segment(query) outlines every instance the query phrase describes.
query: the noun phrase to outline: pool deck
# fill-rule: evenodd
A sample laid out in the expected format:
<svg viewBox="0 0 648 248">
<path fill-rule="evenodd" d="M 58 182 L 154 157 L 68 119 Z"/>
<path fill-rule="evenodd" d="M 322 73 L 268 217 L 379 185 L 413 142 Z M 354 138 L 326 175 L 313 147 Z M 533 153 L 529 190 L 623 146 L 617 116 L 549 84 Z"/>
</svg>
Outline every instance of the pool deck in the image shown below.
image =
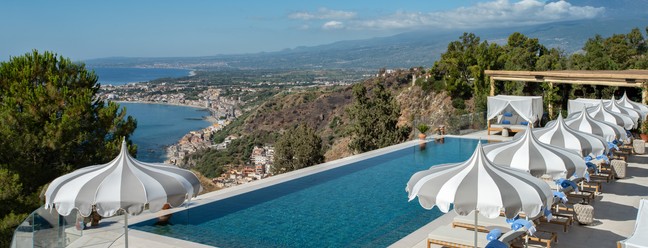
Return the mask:
<svg viewBox="0 0 648 248">
<path fill-rule="evenodd" d="M 628 166 L 626 173 L 626 178 L 614 180 L 603 184 L 602 192 L 591 204 L 594 208 L 594 223 L 590 225 L 573 224 L 565 234 L 560 225 L 544 224 L 538 228 L 555 232 L 558 236 L 558 243 L 552 244 L 552 247 L 571 247 L 578 248 L 607 247 L 616 247 L 616 242 L 627 238 L 632 235 L 640 198 L 648 198 L 648 154 L 646 155 L 630 155 L 627 160 Z M 389 247 L 398 248 L 413 247 L 420 248 L 427 247 L 426 240 L 429 233 L 440 226 L 449 225 L 456 213 L 452 211 L 414 232 Z M 507 139 L 503 137 L 498 138 L 491 134 L 490 136 L 479 132 L 470 136 L 488 140 Z M 528 247 L 544 247 L 537 245 L 531 245 Z M 442 247 L 433 245 L 430 247 Z"/>
<path fill-rule="evenodd" d="M 646 197 L 648 190 L 648 155 L 634 155 L 629 157 L 628 164 L 627 177 L 604 184 L 603 191 L 592 205 L 595 209 L 595 224 L 588 226 L 573 225 L 567 233 L 563 233 L 559 225 L 545 225 L 542 229 L 554 231 L 558 234 L 559 242 L 551 247 L 614 247 L 617 241 L 624 239 L 632 234 L 638 206 L 640 199 Z M 418 139 L 404 143 L 341 159 L 237 186 L 201 195 L 194 199 L 188 206 L 197 206 L 298 178 L 334 168 L 382 154 L 409 147 L 418 144 Z M 82 237 L 67 247 L 91 247 L 95 248 L 112 247 L 124 247 L 123 226 L 123 217 L 114 217 L 102 220 L 101 228 L 92 228 L 85 231 Z M 129 229 L 129 246 L 146 248 L 155 247 L 212 247 L 204 245 L 141 231 Z M 437 227 L 450 224 L 456 214 L 451 211 L 393 244 L 389 247 L 426 247 L 426 239 L 428 234 Z M 146 212 L 137 216 L 130 216 L 128 220 L 129 224 L 133 224 L 185 209 L 177 208 L 153 213 Z M 512 138 L 494 134 L 487 135 L 485 130 L 474 133 L 455 137 L 499 141 L 509 140 Z M 437 138 L 433 135 L 429 140 Z"/>
</svg>

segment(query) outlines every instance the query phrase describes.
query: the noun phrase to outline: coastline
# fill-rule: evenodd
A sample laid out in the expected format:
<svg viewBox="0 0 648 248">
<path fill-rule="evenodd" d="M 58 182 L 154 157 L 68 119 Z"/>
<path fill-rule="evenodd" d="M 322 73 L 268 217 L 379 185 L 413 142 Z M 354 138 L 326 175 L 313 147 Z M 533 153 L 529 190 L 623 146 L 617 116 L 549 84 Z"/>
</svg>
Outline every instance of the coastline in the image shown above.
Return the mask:
<svg viewBox="0 0 648 248">
<path fill-rule="evenodd" d="M 211 113 L 207 116 L 203 116 L 203 120 L 207 121 L 211 124 L 215 124 L 219 121 L 212 115 L 212 109 L 205 107 L 201 107 L 193 105 L 184 104 L 176 103 L 162 102 L 142 101 L 123 101 L 125 100 L 114 101 L 110 100 L 113 102 L 118 103 L 127 103 L 148 104 L 154 104 L 163 105 L 178 106 L 187 107 L 205 110 L 209 111 Z"/>
</svg>

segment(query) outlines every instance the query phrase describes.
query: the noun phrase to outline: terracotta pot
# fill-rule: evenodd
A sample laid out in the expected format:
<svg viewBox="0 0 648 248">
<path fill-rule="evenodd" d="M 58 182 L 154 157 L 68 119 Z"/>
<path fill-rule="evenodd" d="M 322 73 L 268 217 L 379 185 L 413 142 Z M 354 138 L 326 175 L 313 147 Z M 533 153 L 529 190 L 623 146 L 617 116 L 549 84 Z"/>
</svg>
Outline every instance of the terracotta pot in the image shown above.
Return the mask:
<svg viewBox="0 0 648 248">
<path fill-rule="evenodd" d="M 419 133 L 418 137 L 420 138 L 418 139 L 424 140 L 426 138 L 426 134 L 422 133 Z"/>
<path fill-rule="evenodd" d="M 645 142 L 648 142 L 648 134 L 642 134 L 644 133 L 640 134 L 641 139 Z"/>
</svg>

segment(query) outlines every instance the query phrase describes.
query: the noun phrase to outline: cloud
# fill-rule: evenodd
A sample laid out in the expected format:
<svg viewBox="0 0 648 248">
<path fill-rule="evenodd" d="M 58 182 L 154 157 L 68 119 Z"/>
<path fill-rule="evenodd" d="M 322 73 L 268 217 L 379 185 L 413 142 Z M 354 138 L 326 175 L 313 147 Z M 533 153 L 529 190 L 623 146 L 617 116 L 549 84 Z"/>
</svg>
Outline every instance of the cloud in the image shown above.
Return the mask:
<svg viewBox="0 0 648 248">
<path fill-rule="evenodd" d="M 546 2 L 542 0 L 493 0 L 466 7 L 461 7 L 453 10 L 433 12 L 418 12 L 398 11 L 386 16 L 374 18 L 358 18 L 356 12 L 333 10 L 322 8 L 315 12 L 295 12 L 290 14 L 288 18 L 301 20 L 311 23 L 315 22 L 316 26 L 322 24 L 321 28 L 327 30 L 336 29 L 365 30 L 412 29 L 421 28 L 442 28 L 446 29 L 459 28 L 481 28 L 511 26 L 521 26 L 571 20 L 590 19 L 602 16 L 606 9 L 602 7 L 576 6 L 564 0 Z"/>
<path fill-rule="evenodd" d="M 287 16 L 291 19 L 311 20 L 318 19 L 334 19 L 338 20 L 343 19 L 350 19 L 356 17 L 357 13 L 349 11 L 333 10 L 325 8 L 321 8 L 316 12 L 293 12 Z"/>
<path fill-rule="evenodd" d="M 338 21 L 328 21 L 322 25 L 322 28 L 326 30 L 336 29 L 340 29 L 344 28 L 344 24 L 342 22 Z"/>
<path fill-rule="evenodd" d="M 398 12 L 383 18 L 372 20 L 358 20 L 352 27 L 358 29 L 394 29 L 427 27 L 448 28 L 472 28 L 529 25 L 570 20 L 589 19 L 601 16 L 605 11 L 604 7 L 597 8 L 589 6 L 575 6 L 563 0 L 552 2 L 547 2 L 536 0 L 524 0 L 513 2 L 506 0 L 496 0 L 481 3 L 468 7 L 461 7 L 450 11 L 425 13 L 417 12 Z"/>
</svg>

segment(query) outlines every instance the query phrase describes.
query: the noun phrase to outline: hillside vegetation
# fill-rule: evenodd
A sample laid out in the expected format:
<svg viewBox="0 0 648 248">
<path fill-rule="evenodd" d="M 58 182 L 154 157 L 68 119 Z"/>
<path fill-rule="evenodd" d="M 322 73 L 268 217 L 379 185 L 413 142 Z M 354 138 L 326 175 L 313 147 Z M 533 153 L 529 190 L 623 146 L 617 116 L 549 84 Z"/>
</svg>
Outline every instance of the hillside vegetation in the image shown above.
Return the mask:
<svg viewBox="0 0 648 248">
<path fill-rule="evenodd" d="M 275 144 L 276 140 L 285 140 L 284 144 L 291 144 L 305 136 L 302 152 L 318 158 L 305 163 L 317 163 L 323 153 L 326 161 L 399 142 L 417 133 L 410 127 L 421 123 L 433 126 L 444 124 L 452 128 L 484 128 L 483 123 L 464 123 L 461 118 L 486 110 L 486 97 L 489 90 L 484 70 L 616 70 L 648 68 L 648 43 L 642 30 L 636 28 L 628 33 L 604 37 L 597 35 L 587 40 L 580 53 L 568 55 L 561 49 L 546 47 L 536 38 L 530 38 L 520 33 L 512 33 L 504 44 L 485 42 L 475 35 L 468 33 L 451 42 L 431 68 L 414 68 L 394 71 L 380 70 L 376 76 L 351 86 L 341 87 L 308 87 L 284 89 L 257 94 L 260 103 L 255 106 L 246 106 L 249 110 L 215 136 L 215 142 L 219 142 L 229 135 L 238 136 L 224 151 L 208 150 L 195 154 L 185 162 L 209 178 L 217 177 L 230 166 L 239 166 L 247 164 L 253 145 Z M 44 184 L 61 175 L 80 167 L 105 161 L 116 154 L 122 137 L 128 138 L 137 125 L 117 104 L 95 101 L 94 97 L 98 89 L 96 76 L 84 67 L 50 53 L 40 54 L 35 51 L 0 64 L 0 123 L 0 145 L 2 149 L 0 167 L 0 206 L 0 246 L 7 246 L 14 229 L 28 213 L 40 205 L 39 196 Z M 505 82 L 497 85 L 495 94 L 542 95 L 544 101 L 564 110 L 568 99 L 579 97 L 594 98 L 607 98 L 627 92 L 633 100 L 639 99 L 640 89 L 581 85 L 560 85 L 553 87 L 536 83 Z M 286 130 L 292 130 L 302 136 L 286 137 Z M 436 57 L 436 52 L 416 54 L 422 57 Z"/>
<path fill-rule="evenodd" d="M 606 38 L 597 35 L 589 39 L 583 48 L 584 52 L 568 56 L 560 49 L 544 47 L 537 38 L 530 38 L 518 33 L 511 34 L 504 45 L 483 41 L 474 34 L 465 33 L 457 40 L 449 43 L 446 50 L 430 69 L 420 67 L 394 71 L 380 70 L 375 76 L 360 83 L 370 92 L 379 85 L 389 91 L 400 110 L 397 126 L 410 128 L 419 123 L 423 123 L 433 127 L 446 124 L 451 132 L 458 133 L 460 129 L 485 128 L 484 116 L 477 114 L 471 123 L 461 119 L 472 113 L 480 113 L 486 110 L 486 97 L 490 90 L 483 70 L 564 70 L 568 69 L 593 70 L 648 69 L 647 42 L 640 30 L 636 28 L 626 34 L 616 34 Z M 225 151 L 210 150 L 195 155 L 194 159 L 209 157 L 214 159 L 197 161 L 191 165 L 208 176 L 217 176 L 224 167 L 245 165 L 248 161 L 249 151 L 253 145 L 271 144 L 287 130 L 298 125 L 310 126 L 321 139 L 326 162 L 354 154 L 352 126 L 349 110 L 354 100 L 352 86 L 338 87 L 316 87 L 286 90 L 271 97 L 215 137 L 222 137 L 232 134 L 242 138 Z M 624 90 L 635 100 L 639 95 L 639 89 L 582 85 L 559 85 L 551 88 L 544 84 L 532 83 L 506 82 L 497 85 L 496 94 L 530 95 L 543 95 L 546 104 L 550 102 L 558 109 L 566 109 L 567 99 L 579 97 L 600 98 L 609 98 L 614 94 L 622 94 Z M 413 137 L 415 130 L 408 137 Z"/>
</svg>

